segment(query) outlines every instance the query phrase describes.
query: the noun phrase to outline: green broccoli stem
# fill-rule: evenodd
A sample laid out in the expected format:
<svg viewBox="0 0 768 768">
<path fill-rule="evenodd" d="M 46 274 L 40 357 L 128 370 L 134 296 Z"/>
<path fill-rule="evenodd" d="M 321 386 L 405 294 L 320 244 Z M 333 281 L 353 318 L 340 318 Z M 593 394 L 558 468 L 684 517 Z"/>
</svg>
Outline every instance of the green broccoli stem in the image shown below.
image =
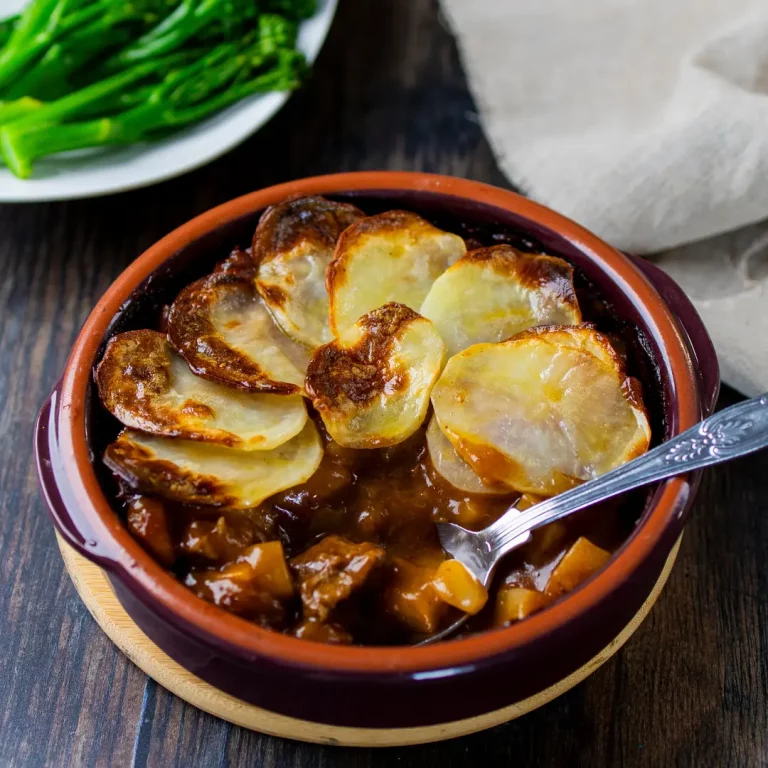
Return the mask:
<svg viewBox="0 0 768 768">
<path fill-rule="evenodd" d="M 0 127 L 0 152 L 11 171 L 20 178 L 27 178 L 31 175 L 34 162 L 41 157 L 62 152 L 100 146 L 128 144 L 150 138 L 159 131 L 181 127 L 198 121 L 252 94 L 269 91 L 294 89 L 300 82 L 298 59 L 294 59 L 274 69 L 214 94 L 207 100 L 187 107 L 173 108 L 158 98 L 165 86 L 159 86 L 148 101 L 119 115 L 83 122 L 52 125 L 35 124 L 24 126 L 23 121 Z"/>
<path fill-rule="evenodd" d="M 0 48 L 5 45 L 11 36 L 19 20 L 19 16 L 14 16 L 0 20 Z"/>
<path fill-rule="evenodd" d="M 38 95 L 24 89 L 27 81 L 39 64 L 43 64 L 43 70 L 32 82 L 39 84 L 58 64 L 64 53 L 72 60 L 71 66 L 81 65 L 111 42 L 110 33 L 111 28 L 128 20 L 146 20 L 152 23 L 156 21 L 157 14 L 147 14 L 145 7 L 153 2 L 135 2 L 131 0 L 57 0 L 46 22 L 32 29 L 32 21 L 23 29 L 24 15 L 16 26 L 7 44 L 0 54 L 0 91 L 5 91 L 9 98 L 24 95 Z M 44 4 L 51 4 L 54 0 L 35 0 L 29 8 L 36 8 Z M 121 36 L 112 47 L 128 44 L 129 37 Z M 84 35 L 77 34 L 85 27 Z M 103 44 L 100 49 L 97 44 L 100 40 Z"/>
<path fill-rule="evenodd" d="M 157 26 L 144 35 L 132 45 L 122 51 L 109 62 L 108 66 L 115 69 L 177 50 L 191 40 L 200 32 L 213 23 L 235 25 L 254 18 L 256 14 L 256 4 L 251 0 L 182 0 L 179 6 Z"/>
<path fill-rule="evenodd" d="M 39 111 L 44 105 L 44 103 L 36 99 L 28 97 L 23 97 L 14 101 L 0 102 L 0 125 L 6 124 L 19 119 L 34 112 Z"/>
<path fill-rule="evenodd" d="M 33 60 L 39 57 L 42 51 L 50 42 L 66 8 L 69 0 L 34 0 L 24 11 L 5 45 L 0 52 L 0 90 L 6 88 L 20 72 Z"/>
<path fill-rule="evenodd" d="M 125 13 L 109 17 L 97 19 L 77 30 L 62 41 L 56 42 L 47 49 L 41 59 L 19 77 L 7 91 L 7 98 L 11 99 L 26 95 L 46 100 L 59 98 L 72 89 L 72 77 L 86 65 L 107 51 L 122 47 L 130 42 L 132 31 L 129 22 L 136 17 L 132 14 Z"/>
<path fill-rule="evenodd" d="M 54 101 L 48 103 L 40 109 L 14 122 L 13 126 L 19 130 L 46 123 L 50 124 L 75 117 L 85 109 L 94 109 L 102 102 L 107 101 L 126 88 L 151 76 L 158 78 L 166 75 L 176 64 L 185 63 L 188 57 L 185 53 L 155 61 L 145 62 Z"/>
</svg>

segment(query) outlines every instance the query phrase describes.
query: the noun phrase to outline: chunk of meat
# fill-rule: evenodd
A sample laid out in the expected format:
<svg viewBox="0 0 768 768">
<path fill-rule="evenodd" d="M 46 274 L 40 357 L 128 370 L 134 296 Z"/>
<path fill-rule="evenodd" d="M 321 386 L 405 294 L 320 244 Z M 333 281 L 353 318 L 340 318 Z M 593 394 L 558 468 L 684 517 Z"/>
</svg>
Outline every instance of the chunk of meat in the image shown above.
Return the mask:
<svg viewBox="0 0 768 768">
<path fill-rule="evenodd" d="M 586 538 L 580 537 L 567 551 L 552 572 L 545 588 L 545 593 L 551 597 L 557 597 L 574 589 L 588 579 L 610 559 L 610 553 L 593 544 Z"/>
<path fill-rule="evenodd" d="M 324 622 L 338 603 L 348 598 L 353 591 L 362 587 L 374 569 L 382 563 L 385 554 L 383 549 L 370 543 L 355 543 L 336 535 L 329 535 L 300 555 L 292 559 L 291 565 L 298 580 L 304 618 Z"/>
<path fill-rule="evenodd" d="M 285 612 L 283 602 L 293 595 L 293 584 L 285 560 L 280 542 L 268 542 L 263 544 L 256 544 L 246 550 L 235 562 L 216 570 L 194 570 L 187 574 L 184 583 L 200 597 L 231 612 L 270 627 L 280 626 L 284 622 Z"/>
<path fill-rule="evenodd" d="M 315 620 L 307 620 L 300 623 L 293 632 L 294 636 L 298 638 L 317 642 L 333 644 L 351 644 L 353 640 L 352 636 L 339 624 L 322 622 Z"/>
<path fill-rule="evenodd" d="M 235 560 L 243 549 L 253 544 L 256 539 L 254 528 L 245 521 L 228 521 L 226 517 L 220 516 L 217 520 L 201 519 L 192 521 L 185 527 L 181 540 L 181 550 L 188 556 L 213 563 L 222 564 Z"/>
<path fill-rule="evenodd" d="M 453 559 L 444 561 L 438 568 L 433 583 L 437 593 L 443 601 L 471 615 L 478 613 L 488 601 L 488 591 L 460 561 Z"/>
<path fill-rule="evenodd" d="M 523 619 L 547 605 L 551 601 L 548 596 L 538 591 L 522 587 L 505 585 L 498 592 L 496 598 L 493 625 L 499 627 Z"/>
<path fill-rule="evenodd" d="M 448 606 L 440 597 L 434 585 L 436 568 L 419 566 L 399 557 L 392 557 L 391 578 L 383 594 L 384 610 L 415 633 L 432 634 L 438 630 L 442 618 Z"/>
<path fill-rule="evenodd" d="M 175 560 L 175 550 L 170 530 L 168 517 L 165 507 L 161 501 L 147 496 L 139 495 L 132 497 L 127 504 L 127 527 L 134 537 L 163 565 L 168 567 L 172 566 Z"/>
</svg>

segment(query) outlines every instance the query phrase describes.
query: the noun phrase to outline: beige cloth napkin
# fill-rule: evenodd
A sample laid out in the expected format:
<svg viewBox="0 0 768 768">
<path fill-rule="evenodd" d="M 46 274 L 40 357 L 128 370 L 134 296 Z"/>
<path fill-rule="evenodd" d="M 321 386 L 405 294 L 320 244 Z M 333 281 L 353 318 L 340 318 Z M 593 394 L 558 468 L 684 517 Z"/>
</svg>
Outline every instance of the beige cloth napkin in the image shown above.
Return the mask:
<svg viewBox="0 0 768 768">
<path fill-rule="evenodd" d="M 768 225 L 746 226 L 768 218 L 768 0 L 441 0 L 454 32 L 485 129 L 500 164 L 510 180 L 531 196 L 578 221 L 620 248 L 653 256 L 686 289 L 705 320 L 718 350 L 724 380 L 749 395 L 768 390 Z"/>
</svg>

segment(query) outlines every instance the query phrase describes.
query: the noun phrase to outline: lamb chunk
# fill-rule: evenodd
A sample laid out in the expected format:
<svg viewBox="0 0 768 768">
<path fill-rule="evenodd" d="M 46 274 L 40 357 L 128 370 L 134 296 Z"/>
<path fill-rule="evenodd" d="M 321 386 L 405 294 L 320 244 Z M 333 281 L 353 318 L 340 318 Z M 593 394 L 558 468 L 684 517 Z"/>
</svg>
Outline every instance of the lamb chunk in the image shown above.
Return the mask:
<svg viewBox="0 0 768 768">
<path fill-rule="evenodd" d="M 304 620 L 327 621 L 332 610 L 342 601 L 348 598 L 353 591 L 362 587 L 370 575 L 383 561 L 385 554 L 383 549 L 370 543 L 355 543 L 336 535 L 329 535 L 300 555 L 291 560 L 291 565 L 295 573 L 303 606 Z"/>
<path fill-rule="evenodd" d="M 191 570 L 184 580 L 185 585 L 200 597 L 231 612 L 270 627 L 281 626 L 285 617 L 284 602 L 293 595 L 293 587 L 280 542 L 268 542 L 254 545 L 245 550 L 236 561 L 218 569 Z"/>
</svg>

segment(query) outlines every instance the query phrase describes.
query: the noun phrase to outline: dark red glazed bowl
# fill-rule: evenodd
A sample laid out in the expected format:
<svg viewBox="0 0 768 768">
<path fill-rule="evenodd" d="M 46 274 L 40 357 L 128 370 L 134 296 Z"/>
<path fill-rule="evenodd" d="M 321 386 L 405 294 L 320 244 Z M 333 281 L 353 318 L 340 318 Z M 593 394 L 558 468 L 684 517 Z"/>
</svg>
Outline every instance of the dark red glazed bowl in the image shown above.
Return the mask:
<svg viewBox="0 0 768 768">
<path fill-rule="evenodd" d="M 677 285 L 649 263 L 623 255 L 574 223 L 514 193 L 475 182 L 421 173 L 363 172 L 304 179 L 255 192 L 215 208 L 177 229 L 140 256 L 113 284 L 91 314 L 78 337 L 63 376 L 40 413 L 35 435 L 40 484 L 56 527 L 68 544 L 105 570 L 121 603 L 140 628 L 166 653 L 190 671 L 224 691 L 276 713 L 326 724 L 378 728 L 425 726 L 472 717 L 511 705 L 546 689 L 576 671 L 612 642 L 646 601 L 682 531 L 697 483 L 695 475 L 669 480 L 640 497 L 635 531 L 603 570 L 565 598 L 519 624 L 462 639 L 419 648 L 339 647 L 308 642 L 264 630 L 200 600 L 157 565 L 128 533 L 115 510 L 100 462 L 104 441 L 91 375 L 106 338 L 117 331 L 154 324 L 158 308 L 189 281 L 205 273 L 235 242 L 248 243 L 261 210 L 289 195 L 317 193 L 354 201 L 366 211 L 403 207 L 420 213 L 446 228 L 502 236 L 508 241 L 559 255 L 572 262 L 585 285 L 591 285 L 611 306 L 606 318 L 633 330 L 645 392 L 657 441 L 684 430 L 712 411 L 720 384 L 715 352 L 698 315 Z"/>
</svg>

